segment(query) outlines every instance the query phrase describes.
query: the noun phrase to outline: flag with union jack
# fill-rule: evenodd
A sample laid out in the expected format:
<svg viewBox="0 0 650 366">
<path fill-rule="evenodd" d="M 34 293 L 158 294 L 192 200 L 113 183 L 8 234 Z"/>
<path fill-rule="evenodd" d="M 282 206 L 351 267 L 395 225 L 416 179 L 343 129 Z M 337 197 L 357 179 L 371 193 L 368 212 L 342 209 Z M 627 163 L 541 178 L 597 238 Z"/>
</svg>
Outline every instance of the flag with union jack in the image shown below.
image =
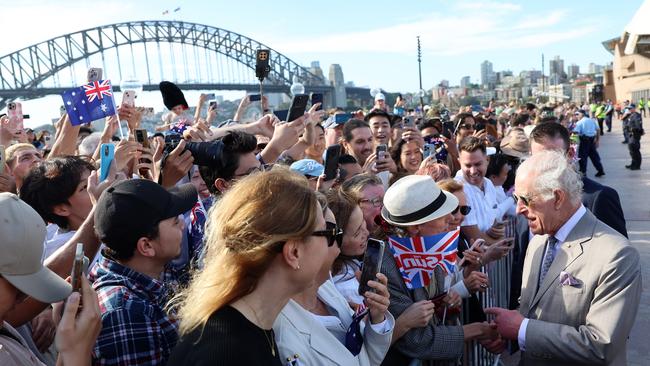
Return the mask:
<svg viewBox="0 0 650 366">
<path fill-rule="evenodd" d="M 79 87 L 70 89 L 62 93 L 63 102 L 72 125 L 78 125 L 91 122 L 100 119 L 116 114 L 115 108 L 114 97 L 111 84 L 109 80 L 99 80 L 83 85 Z"/>
<path fill-rule="evenodd" d="M 432 236 L 422 237 L 408 237 L 404 238 L 392 236 L 388 240 L 389 246 L 408 289 L 414 289 L 429 286 L 433 272 L 436 267 L 440 267 L 447 273 L 454 273 L 457 259 L 457 249 L 459 238 L 459 229 L 452 231 Z"/>
</svg>

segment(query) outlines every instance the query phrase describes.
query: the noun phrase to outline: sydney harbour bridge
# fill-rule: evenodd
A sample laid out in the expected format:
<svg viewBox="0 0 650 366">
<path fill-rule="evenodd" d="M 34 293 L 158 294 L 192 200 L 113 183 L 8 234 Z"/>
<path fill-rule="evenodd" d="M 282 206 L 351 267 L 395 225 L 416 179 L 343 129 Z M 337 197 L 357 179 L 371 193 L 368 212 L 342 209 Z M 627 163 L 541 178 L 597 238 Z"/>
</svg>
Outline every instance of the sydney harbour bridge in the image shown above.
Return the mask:
<svg viewBox="0 0 650 366">
<path fill-rule="evenodd" d="M 185 90 L 245 90 L 251 92 L 259 91 L 259 82 L 255 77 L 256 49 L 271 49 L 270 73 L 264 84 L 264 93 L 289 93 L 292 82 L 297 81 L 303 84 L 306 92 L 319 92 L 325 94 L 325 103 L 331 106 L 343 88 L 347 99 L 370 103 L 369 89 L 338 85 L 302 66 L 270 47 L 238 33 L 206 25 L 176 21 L 139 21 L 100 26 L 63 35 L 29 46 L 0 58 L 0 110 L 10 101 L 19 98 L 25 100 L 56 94 L 84 83 L 87 67 L 102 67 L 105 79 L 113 80 L 114 90 L 119 91 L 117 80 L 136 79 L 142 83 L 144 90 L 157 90 L 159 81 L 172 80 Z M 341 106 L 341 99 L 335 102 Z"/>
</svg>

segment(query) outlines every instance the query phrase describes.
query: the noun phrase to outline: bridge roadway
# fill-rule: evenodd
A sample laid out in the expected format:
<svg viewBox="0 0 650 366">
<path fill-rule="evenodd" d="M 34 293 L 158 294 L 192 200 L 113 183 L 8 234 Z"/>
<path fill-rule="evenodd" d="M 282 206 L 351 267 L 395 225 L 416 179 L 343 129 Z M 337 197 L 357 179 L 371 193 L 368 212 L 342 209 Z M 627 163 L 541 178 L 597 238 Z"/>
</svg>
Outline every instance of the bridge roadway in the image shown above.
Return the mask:
<svg viewBox="0 0 650 366">
<path fill-rule="evenodd" d="M 643 291 L 636 321 L 628 341 L 627 352 L 629 366 L 647 366 L 650 362 L 650 347 L 648 347 L 648 330 L 650 330 L 650 140 L 650 134 L 646 134 L 641 141 L 641 149 L 643 160 L 641 171 L 630 171 L 624 167 L 631 162 L 627 146 L 621 143 L 623 139 L 620 121 L 614 121 L 612 132 L 607 133 L 602 137 L 599 151 L 606 174 L 603 178 L 593 178 L 596 171 L 590 161 L 587 170 L 588 176 L 617 190 L 620 197 L 627 224 L 627 229 L 632 245 L 638 249 L 641 257 L 641 268 L 643 279 Z M 502 358 L 505 365 L 517 365 L 519 355 L 508 356 L 504 354 Z M 645 128 L 650 128 L 650 117 L 644 119 Z"/>
</svg>

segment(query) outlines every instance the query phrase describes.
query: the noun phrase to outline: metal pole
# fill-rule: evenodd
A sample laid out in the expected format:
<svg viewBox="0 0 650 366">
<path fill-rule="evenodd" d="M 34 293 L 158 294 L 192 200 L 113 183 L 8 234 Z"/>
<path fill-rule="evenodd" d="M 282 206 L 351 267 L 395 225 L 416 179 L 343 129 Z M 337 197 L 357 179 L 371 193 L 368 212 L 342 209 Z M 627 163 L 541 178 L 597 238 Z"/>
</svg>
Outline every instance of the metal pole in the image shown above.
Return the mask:
<svg viewBox="0 0 650 366">
<path fill-rule="evenodd" d="M 541 97 L 543 97 L 543 92 L 544 94 L 546 87 L 545 89 L 546 84 L 545 73 L 544 54 L 542 52 L 542 92 Z"/>
<path fill-rule="evenodd" d="M 417 36 L 417 51 L 418 57 L 417 57 L 419 73 L 419 85 L 420 101 L 420 105 L 422 113 L 424 113 L 423 106 L 424 108 L 423 95 L 422 96 L 421 92 L 423 89 L 422 82 L 421 61 L 421 49 L 420 36 Z"/>
</svg>

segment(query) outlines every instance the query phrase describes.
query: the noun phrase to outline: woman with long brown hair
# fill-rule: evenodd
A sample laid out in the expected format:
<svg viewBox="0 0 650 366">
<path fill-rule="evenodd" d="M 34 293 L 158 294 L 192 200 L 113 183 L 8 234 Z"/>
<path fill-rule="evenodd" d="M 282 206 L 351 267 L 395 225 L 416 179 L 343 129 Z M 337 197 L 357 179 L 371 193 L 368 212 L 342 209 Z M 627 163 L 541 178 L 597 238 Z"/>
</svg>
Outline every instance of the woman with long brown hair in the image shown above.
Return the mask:
<svg viewBox="0 0 650 366">
<path fill-rule="evenodd" d="M 290 298 L 313 284 L 328 249 L 328 241 L 334 240 L 334 230 L 326 230 L 326 224 L 314 191 L 310 190 L 305 179 L 285 169 L 275 169 L 271 171 L 255 174 L 241 180 L 228 191 L 210 213 L 207 229 L 207 251 L 203 270 L 195 275 L 189 287 L 179 297 L 180 307 L 179 311 L 181 339 L 168 364 L 179 365 L 281 365 L 272 327 L 276 318 Z"/>
</svg>

